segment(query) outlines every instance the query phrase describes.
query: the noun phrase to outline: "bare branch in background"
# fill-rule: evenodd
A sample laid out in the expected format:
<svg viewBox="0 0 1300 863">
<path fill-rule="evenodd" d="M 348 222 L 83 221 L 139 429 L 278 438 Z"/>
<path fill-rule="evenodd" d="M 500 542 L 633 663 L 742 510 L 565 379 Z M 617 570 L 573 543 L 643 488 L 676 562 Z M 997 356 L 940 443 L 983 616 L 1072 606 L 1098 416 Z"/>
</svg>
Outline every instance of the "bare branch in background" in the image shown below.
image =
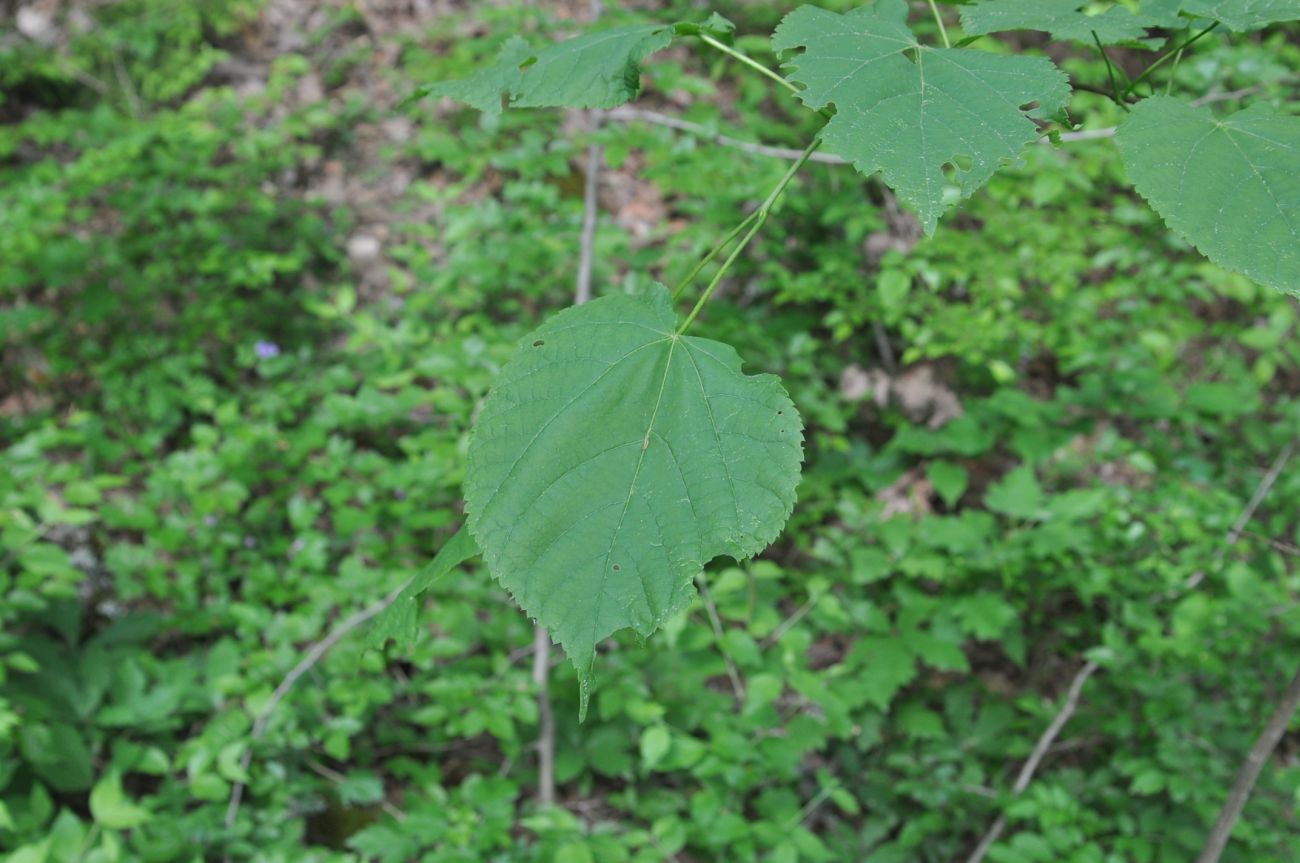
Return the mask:
<svg viewBox="0 0 1300 863">
<path fill-rule="evenodd" d="M 1090 660 L 1076 674 L 1067 692 L 1066 697 L 1059 711 L 1039 739 L 1031 754 L 1022 767 L 1012 788 L 1012 796 L 1019 796 L 1029 785 L 1039 765 L 1062 730 L 1077 708 L 1083 686 L 1098 667 L 1096 663 Z M 1006 825 L 1005 814 L 1000 814 L 968 858 L 966 863 L 980 863 L 993 845 L 1001 835 Z"/>
<path fill-rule="evenodd" d="M 1196 863 L 1217 863 L 1229 840 L 1236 823 L 1264 766 L 1287 729 L 1300 704 L 1300 672 L 1296 672 L 1277 707 L 1241 766 L 1220 812 Z"/>
</svg>

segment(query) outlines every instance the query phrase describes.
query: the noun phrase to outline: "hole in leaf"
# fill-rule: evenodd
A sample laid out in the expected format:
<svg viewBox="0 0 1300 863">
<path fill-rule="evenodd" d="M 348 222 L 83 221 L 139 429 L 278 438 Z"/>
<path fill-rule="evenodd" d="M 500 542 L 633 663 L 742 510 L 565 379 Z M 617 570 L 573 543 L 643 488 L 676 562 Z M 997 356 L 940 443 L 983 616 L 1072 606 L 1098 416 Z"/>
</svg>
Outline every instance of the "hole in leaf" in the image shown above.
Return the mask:
<svg viewBox="0 0 1300 863">
<path fill-rule="evenodd" d="M 618 572 L 621 571 L 621 567 L 619 564 L 615 564 L 611 567 L 614 572 Z"/>
<path fill-rule="evenodd" d="M 778 410 L 777 413 L 778 417 L 779 416 L 783 415 L 783 410 Z"/>
<path fill-rule="evenodd" d="M 970 171 L 974 163 L 973 159 L 970 155 L 962 154 L 957 154 L 952 157 L 952 162 L 960 172 L 966 172 Z"/>
<path fill-rule="evenodd" d="M 919 46 L 915 45 L 907 48 L 902 51 L 903 55 L 914 64 L 919 62 Z"/>
<path fill-rule="evenodd" d="M 532 344 L 533 347 L 539 347 L 545 344 L 544 340 L 535 340 Z"/>
</svg>

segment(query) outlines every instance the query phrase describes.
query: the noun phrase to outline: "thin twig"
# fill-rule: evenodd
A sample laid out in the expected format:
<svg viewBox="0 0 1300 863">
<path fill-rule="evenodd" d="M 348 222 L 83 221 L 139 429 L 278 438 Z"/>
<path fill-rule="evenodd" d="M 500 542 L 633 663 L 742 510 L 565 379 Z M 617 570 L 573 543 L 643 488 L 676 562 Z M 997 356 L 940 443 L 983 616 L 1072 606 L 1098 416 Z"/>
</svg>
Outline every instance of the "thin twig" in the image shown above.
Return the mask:
<svg viewBox="0 0 1300 863">
<path fill-rule="evenodd" d="M 1216 29 L 1222 23 L 1216 20 L 1207 27 L 1174 48 L 1159 57 L 1136 77 L 1130 80 L 1122 95 L 1125 97 L 1134 92 L 1138 84 L 1147 79 L 1156 69 L 1173 56 L 1180 55 L 1186 49 Z"/>
<path fill-rule="evenodd" d="M 1199 107 L 1213 103 L 1238 99 L 1255 94 L 1272 85 L 1279 85 L 1289 83 L 1297 79 L 1300 75 L 1292 74 L 1283 76 L 1268 82 L 1264 82 L 1237 90 L 1220 92 L 1212 91 L 1190 102 L 1191 107 Z"/>
<path fill-rule="evenodd" d="M 337 785 L 341 785 L 347 781 L 345 776 L 313 758 L 306 760 L 307 767 L 326 779 Z M 378 804 L 384 812 L 399 822 L 404 822 L 407 816 L 405 812 L 395 806 L 385 798 L 381 798 Z"/>
<path fill-rule="evenodd" d="M 704 579 L 701 575 L 696 580 L 698 590 L 715 636 L 719 651 L 722 656 L 735 697 L 738 703 L 743 703 L 745 699 L 745 687 L 738 669 L 725 649 L 724 636 L 721 620 Z"/>
<path fill-rule="evenodd" d="M 1099 667 L 1089 659 L 1074 677 L 1061 708 L 1039 739 L 1031 754 L 1022 767 L 1012 788 L 1012 796 L 1019 796 L 1029 785 L 1039 765 L 1057 737 L 1077 708 L 1082 689 L 1087 680 Z M 968 858 L 966 863 L 980 863 L 1006 827 L 1006 814 L 1000 814 Z"/>
<path fill-rule="evenodd" d="M 1296 556 L 1300 556 L 1300 546 L 1246 529 L 1242 529 L 1242 535 L 1251 537 L 1269 545 L 1274 550 L 1287 555 Z"/>
<path fill-rule="evenodd" d="M 1262 770 L 1288 727 L 1300 704 L 1300 671 L 1291 681 L 1278 705 L 1239 770 L 1227 797 L 1196 863 L 1217 863 L 1228 842 L 1243 808 Z"/>
<path fill-rule="evenodd" d="M 1287 463 L 1294 453 L 1296 442 L 1292 440 L 1279 454 L 1252 494 L 1245 507 L 1230 529 L 1223 544 L 1215 555 L 1212 568 L 1216 569 L 1228 552 L 1236 543 L 1259 507 L 1272 488 Z M 1188 580 L 1185 586 L 1186 591 L 1194 589 L 1205 579 L 1206 570 L 1197 570 Z"/>
<path fill-rule="evenodd" d="M 537 746 L 538 758 L 538 804 L 544 808 L 555 804 L 554 744 L 555 737 L 553 712 L 549 694 L 549 669 L 550 637 L 545 627 L 539 623 L 535 627 L 532 678 L 537 688 L 537 698 L 539 717 L 539 725 Z"/>
<path fill-rule="evenodd" d="M 112 63 L 115 75 L 122 90 L 131 118 L 138 118 L 142 111 L 140 100 L 124 66 L 118 49 L 115 45 L 112 50 Z"/>
<path fill-rule="evenodd" d="M 584 185 L 584 210 L 580 246 L 580 256 L 575 288 L 574 305 L 581 304 L 592 298 L 591 286 L 594 256 L 594 242 L 597 219 L 597 201 L 599 173 L 603 155 L 602 146 L 594 143 L 588 146 Z"/>
<path fill-rule="evenodd" d="M 1286 446 L 1279 454 L 1249 500 L 1246 507 L 1232 527 L 1228 535 L 1226 544 L 1229 548 L 1238 541 L 1243 531 L 1264 499 L 1270 491 L 1293 454 L 1295 449 L 1295 441 Z"/>
<path fill-rule="evenodd" d="M 764 639 L 761 645 L 764 650 L 768 649 L 780 641 L 783 636 L 809 613 L 824 594 L 824 590 L 809 596 L 808 600 L 786 619 L 771 633 Z"/>
<path fill-rule="evenodd" d="M 326 653 L 348 634 L 382 612 L 395 602 L 412 579 L 408 579 L 378 602 L 348 617 L 308 650 L 294 668 L 285 676 L 264 705 L 254 721 L 248 747 L 241 758 L 240 772 L 246 774 L 252 764 L 253 746 L 264 735 L 272 715 L 275 710 L 297 681 L 320 661 Z M 237 781 L 232 788 L 225 817 L 225 825 L 227 829 L 234 827 L 246 785 L 243 781 Z"/>
<path fill-rule="evenodd" d="M 873 317 L 871 322 L 873 334 L 882 364 L 889 375 L 895 375 L 898 371 L 894 352 L 886 328 L 879 318 Z"/>
<path fill-rule="evenodd" d="M 1063 142 L 1086 141 L 1112 138 L 1116 135 L 1117 127 L 1106 127 L 1101 129 L 1070 131 L 1061 133 L 1056 137 Z M 1039 143 L 1050 143 L 1050 135 L 1039 139 Z"/>
<path fill-rule="evenodd" d="M 688 133 L 707 141 L 753 154 L 792 161 L 799 158 L 801 151 L 797 149 L 766 145 L 742 140 L 722 134 L 706 126 L 654 111 L 624 106 L 607 111 L 604 117 L 625 122 L 643 121 Z M 847 160 L 831 154 L 814 153 L 810 161 L 839 165 L 848 164 Z"/>
<path fill-rule="evenodd" d="M 794 161 L 802 156 L 802 151 L 792 148 L 768 145 L 747 141 L 723 134 L 707 126 L 678 118 L 655 111 L 623 106 L 602 113 L 603 118 L 625 122 L 646 122 L 687 133 L 713 143 L 756 155 Z M 1061 132 L 1056 138 L 1063 142 L 1086 141 L 1115 137 L 1117 127 L 1107 127 L 1100 129 Z M 834 154 L 818 152 L 809 157 L 809 161 L 831 165 L 848 165 L 850 161 Z M 1040 144 L 1051 144 L 1050 135 L 1039 139 Z"/>
</svg>

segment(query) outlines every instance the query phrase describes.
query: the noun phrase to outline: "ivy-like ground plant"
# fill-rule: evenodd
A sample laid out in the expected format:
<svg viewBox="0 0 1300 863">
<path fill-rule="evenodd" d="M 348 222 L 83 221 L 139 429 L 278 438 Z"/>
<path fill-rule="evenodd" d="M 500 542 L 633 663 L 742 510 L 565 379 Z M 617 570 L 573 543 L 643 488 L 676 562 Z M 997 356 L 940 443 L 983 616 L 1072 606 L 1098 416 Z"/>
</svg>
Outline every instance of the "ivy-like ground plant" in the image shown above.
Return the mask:
<svg viewBox="0 0 1300 863">
<path fill-rule="evenodd" d="M 658 284 L 643 294 L 608 296 L 558 313 L 523 340 L 486 400 L 470 441 L 465 495 L 468 524 L 379 621 L 378 638 L 413 632 L 418 598 L 433 580 L 480 550 L 492 574 L 563 647 L 578 671 L 584 715 L 598 642 L 626 627 L 646 637 L 693 596 L 693 580 L 716 555 L 747 559 L 776 539 L 794 505 L 802 458 L 801 418 L 776 376 L 743 374 L 742 360 L 730 346 L 691 334 L 703 308 L 728 269 L 763 225 L 786 186 L 818 147 L 843 157 L 865 175 L 877 174 L 916 215 L 928 235 L 954 201 L 970 196 L 1029 147 L 1071 132 L 1072 82 L 1049 58 L 989 51 L 985 34 L 1016 30 L 1045 30 L 1055 39 L 1083 42 L 1107 58 L 1108 80 L 1095 85 L 1126 113 L 1114 134 L 1129 178 L 1168 226 L 1221 266 L 1283 291 L 1300 293 L 1300 118 L 1258 103 L 1228 117 L 1154 90 L 1153 77 L 1214 29 L 1241 32 L 1300 17 L 1298 0 L 1148 0 L 1100 5 L 1082 0 L 983 0 L 960 8 L 965 39 L 953 40 L 932 0 L 939 44 L 925 44 L 912 32 L 905 0 L 880 0 L 844 14 L 804 5 L 787 14 L 771 38 L 783 72 L 774 71 L 734 48 L 732 25 L 716 14 L 704 22 L 610 27 L 537 49 L 517 36 L 506 42 L 494 64 L 468 79 L 429 85 L 417 97 L 450 97 L 487 113 L 510 107 L 613 108 L 640 94 L 640 63 L 680 38 L 692 39 L 765 76 L 827 121 L 759 206 L 740 221 L 672 292 Z M 1105 48 L 1116 44 L 1152 51 L 1152 63 L 1131 79 L 1110 62 Z M 724 260 L 684 316 L 677 311 L 692 283 L 719 256 Z"/>
</svg>

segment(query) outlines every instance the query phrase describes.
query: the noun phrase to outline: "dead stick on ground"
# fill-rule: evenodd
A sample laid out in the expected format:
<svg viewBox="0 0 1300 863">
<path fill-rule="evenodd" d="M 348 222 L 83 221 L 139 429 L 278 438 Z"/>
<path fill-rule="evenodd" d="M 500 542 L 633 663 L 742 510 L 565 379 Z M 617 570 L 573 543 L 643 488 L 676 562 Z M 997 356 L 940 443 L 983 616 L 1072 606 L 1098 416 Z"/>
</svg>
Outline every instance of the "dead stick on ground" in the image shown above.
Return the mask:
<svg viewBox="0 0 1300 863">
<path fill-rule="evenodd" d="M 555 801 L 554 760 L 554 721 L 549 692 L 549 669 L 550 637 L 546 628 L 539 623 L 535 627 L 532 679 L 537 688 L 539 723 L 537 747 L 538 757 L 538 804 L 544 807 L 553 806 Z"/>
<path fill-rule="evenodd" d="M 1039 740 L 1023 766 L 1012 788 L 1013 796 L 1019 796 L 1029 785 L 1038 767 L 1054 741 L 1077 708 L 1083 686 L 1098 667 L 1094 661 L 1088 661 L 1075 676 L 1060 709 Z M 1000 814 L 967 860 L 967 863 L 980 863 L 1006 827 L 1006 816 Z"/>
<path fill-rule="evenodd" d="M 298 680 L 320 661 L 322 657 L 350 632 L 375 617 L 395 602 L 409 583 L 410 578 L 377 603 L 349 616 L 309 649 L 298 663 L 281 681 L 254 720 L 249 746 L 241 757 L 240 768 L 242 774 L 246 774 L 251 765 L 253 756 L 252 744 L 257 742 L 264 734 L 274 711 Z M 245 782 L 237 781 L 232 788 L 225 818 L 225 825 L 228 830 L 234 826 L 245 788 Z"/>
<path fill-rule="evenodd" d="M 1238 772 L 1233 784 L 1196 863 L 1217 863 L 1230 837 L 1243 808 L 1251 793 L 1261 771 L 1279 742 L 1300 705 L 1300 672 L 1296 673 L 1281 700 Z"/>
<path fill-rule="evenodd" d="M 722 656 L 728 677 L 738 704 L 743 704 L 746 696 L 744 683 L 736 666 L 726 650 L 724 642 L 724 633 L 719 614 L 708 590 L 703 574 L 696 579 L 697 586 L 714 634 L 718 649 Z"/>
<path fill-rule="evenodd" d="M 1283 448 L 1252 494 L 1245 507 L 1228 532 L 1224 543 L 1214 557 L 1214 565 L 1216 569 L 1228 552 L 1237 542 L 1257 510 L 1276 482 L 1294 452 L 1296 444 L 1294 441 Z M 1205 578 L 1206 572 L 1202 570 L 1194 573 L 1188 580 L 1186 586 L 1187 591 L 1196 588 Z"/>
</svg>

